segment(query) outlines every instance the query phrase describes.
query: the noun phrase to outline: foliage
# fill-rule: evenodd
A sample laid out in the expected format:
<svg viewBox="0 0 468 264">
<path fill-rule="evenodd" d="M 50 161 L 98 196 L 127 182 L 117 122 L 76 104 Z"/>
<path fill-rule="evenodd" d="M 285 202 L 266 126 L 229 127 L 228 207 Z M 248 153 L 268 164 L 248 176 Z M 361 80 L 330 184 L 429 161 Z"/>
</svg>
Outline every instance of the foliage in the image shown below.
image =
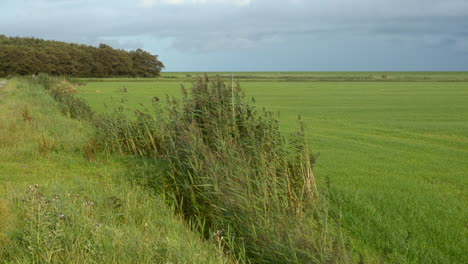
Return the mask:
<svg viewBox="0 0 468 264">
<path fill-rule="evenodd" d="M 41 73 L 45 73 L 53 75 L 63 75 L 77 77 L 114 77 L 118 76 L 137 77 L 156 77 L 164 67 L 163 63 L 158 60 L 158 56 L 149 53 L 140 49 L 133 51 L 129 51 L 114 49 L 108 45 L 102 44 L 97 47 L 31 38 L 7 37 L 0 35 L 0 76 L 17 75 L 31 75 Z"/>
<path fill-rule="evenodd" d="M 279 126 L 272 113 L 264 110 L 260 112 L 246 100 L 239 86 L 229 87 L 219 78 L 212 80 L 206 77 L 197 78 L 190 92 L 184 89 L 182 102 L 168 97 L 166 106 L 162 106 L 159 98 L 153 97 L 153 110 L 137 111 L 134 119 L 128 118 L 120 107 L 112 115 L 103 115 L 95 120 L 99 141 L 110 152 L 137 155 L 147 162 L 164 163 L 165 173 L 147 175 L 147 181 L 154 186 L 163 185 L 167 195 L 171 197 L 185 217 L 196 224 L 206 237 L 219 242 L 219 246 L 229 253 L 234 252 L 240 262 L 267 263 L 298 263 L 349 262 L 346 249 L 333 231 L 333 225 L 323 220 L 323 206 L 316 187 L 312 168 L 316 160 L 305 142 L 303 129 L 297 131 L 289 142 L 279 133 Z"/>
</svg>

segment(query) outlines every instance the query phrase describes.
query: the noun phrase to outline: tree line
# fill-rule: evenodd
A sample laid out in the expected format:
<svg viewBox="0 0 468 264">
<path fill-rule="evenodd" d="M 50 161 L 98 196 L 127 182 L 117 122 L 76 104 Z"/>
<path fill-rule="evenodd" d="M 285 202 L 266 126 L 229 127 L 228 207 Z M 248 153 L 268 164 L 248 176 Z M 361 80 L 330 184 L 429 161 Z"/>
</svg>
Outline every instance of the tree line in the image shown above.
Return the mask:
<svg viewBox="0 0 468 264">
<path fill-rule="evenodd" d="M 141 49 L 130 51 L 119 49 L 115 49 L 105 44 L 101 44 L 97 47 L 78 44 L 32 38 L 8 37 L 0 34 L 0 76 L 17 75 L 29 75 L 41 73 L 46 73 L 52 75 L 63 75 L 77 77 L 154 77 L 159 76 L 160 72 L 164 68 L 164 64 L 158 60 L 158 55 L 153 55 Z"/>
</svg>

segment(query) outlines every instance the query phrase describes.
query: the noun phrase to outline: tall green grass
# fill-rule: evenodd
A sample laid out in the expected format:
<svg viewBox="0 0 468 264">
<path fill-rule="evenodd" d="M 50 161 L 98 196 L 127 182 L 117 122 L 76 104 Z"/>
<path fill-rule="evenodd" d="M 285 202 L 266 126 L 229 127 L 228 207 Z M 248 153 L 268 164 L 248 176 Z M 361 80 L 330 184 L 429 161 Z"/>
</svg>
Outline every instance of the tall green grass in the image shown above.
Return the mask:
<svg viewBox="0 0 468 264">
<path fill-rule="evenodd" d="M 80 118 L 72 119 L 63 113 L 63 101 L 57 102 L 43 86 L 26 79 L 12 79 L 3 92 L 0 105 L 0 263 L 225 263 L 230 262 L 215 245 L 202 239 L 197 233 L 192 232 L 190 227 L 181 217 L 174 214 L 174 209 L 164 202 L 164 197 L 140 186 L 133 184 L 125 173 L 131 161 L 121 157 L 105 156 L 97 151 L 94 161 L 90 161 L 84 151 L 93 137 L 94 129 L 91 123 Z M 48 147 L 49 151 L 41 151 L 41 144 Z"/>
<path fill-rule="evenodd" d="M 29 78 L 29 82 L 33 83 L 40 86 L 46 90 L 58 104 L 61 109 L 62 113 L 70 117 L 75 119 L 92 120 L 94 113 L 90 106 L 83 99 L 79 97 L 73 95 L 78 91 L 75 89 L 75 85 L 70 82 L 65 78 L 53 77 L 49 77 L 47 74 L 41 73 L 36 76 L 32 78 Z"/>
<path fill-rule="evenodd" d="M 105 114 L 96 119 L 97 137 L 102 146 L 110 153 L 139 156 L 143 164 L 156 164 L 162 172 L 146 174 L 144 181 L 154 187 L 162 189 L 186 219 L 192 222 L 205 237 L 215 241 L 226 254 L 233 254 L 240 263 L 349 263 L 353 260 L 339 229 L 329 217 L 325 201 L 316 187 L 313 169 L 316 158 L 307 146 L 302 125 L 298 122 L 299 130 L 288 139 L 281 135 L 278 122 L 270 111 L 256 109 L 253 103 L 246 100 L 239 86 L 231 87 L 218 78 L 212 79 L 206 76 L 197 78 L 190 90 L 182 89 L 183 98 L 179 101 L 168 97 L 164 105 L 158 97 L 153 97 L 153 107 L 144 111 L 136 111 L 134 117 L 128 117 L 122 107 L 110 114 Z"/>
</svg>

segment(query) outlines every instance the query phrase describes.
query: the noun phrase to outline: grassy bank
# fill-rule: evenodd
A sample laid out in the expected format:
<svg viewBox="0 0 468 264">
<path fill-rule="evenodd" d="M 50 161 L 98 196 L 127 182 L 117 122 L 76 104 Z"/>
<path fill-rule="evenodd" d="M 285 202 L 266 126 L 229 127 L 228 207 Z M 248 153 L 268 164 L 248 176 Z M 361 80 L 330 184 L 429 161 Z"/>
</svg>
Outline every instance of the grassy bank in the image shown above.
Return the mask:
<svg viewBox="0 0 468 264">
<path fill-rule="evenodd" d="M 292 132 L 296 127 L 297 114 L 301 114 L 307 129 L 308 140 L 315 151 L 321 152 L 315 169 L 319 184 L 326 185 L 325 179 L 329 178 L 333 196 L 331 204 L 341 215 L 343 227 L 366 262 L 385 263 L 466 263 L 467 239 L 466 223 L 467 211 L 468 139 L 466 134 L 468 121 L 468 93 L 467 84 L 462 82 L 351 82 L 241 82 L 248 97 L 255 97 L 258 104 L 280 112 L 280 127 L 283 132 Z M 128 109 L 141 108 L 139 102 L 150 106 L 150 100 L 154 95 L 163 98 L 165 94 L 180 96 L 179 83 L 184 83 L 186 76 L 174 81 L 159 81 L 132 82 L 128 80 L 90 82 L 80 89 L 80 96 L 86 99 L 97 111 L 106 111 L 104 103 L 110 106 L 121 104 L 122 97 Z M 441 79 L 450 79 L 451 73 L 436 73 L 446 76 Z M 127 93 L 121 92 L 123 86 L 127 87 Z M 457 76 L 467 73 L 452 73 Z"/>
<path fill-rule="evenodd" d="M 227 261 L 213 243 L 201 239 L 199 235 L 193 232 L 182 219 L 174 214 L 174 210 L 164 202 L 164 198 L 132 183 L 126 173 L 132 161 L 121 158 L 107 157 L 92 151 L 94 129 L 89 122 L 72 119 L 63 114 L 59 106 L 44 89 L 20 79 L 13 79 L 0 92 L 0 263 L 226 263 Z"/>
</svg>

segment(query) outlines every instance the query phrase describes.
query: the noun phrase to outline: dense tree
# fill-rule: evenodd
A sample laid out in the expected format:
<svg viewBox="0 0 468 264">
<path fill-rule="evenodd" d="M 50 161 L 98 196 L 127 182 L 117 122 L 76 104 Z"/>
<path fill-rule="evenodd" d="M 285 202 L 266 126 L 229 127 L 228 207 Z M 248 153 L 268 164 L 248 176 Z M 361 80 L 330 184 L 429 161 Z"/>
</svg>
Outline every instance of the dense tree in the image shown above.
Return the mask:
<svg viewBox="0 0 468 264">
<path fill-rule="evenodd" d="M 26 75 L 42 73 L 47 73 L 53 75 L 65 75 L 77 77 L 117 77 L 121 76 L 130 77 L 154 77 L 159 76 L 160 72 L 164 67 L 163 63 L 159 61 L 157 55 L 153 55 L 143 50 L 139 49 L 135 51 L 127 51 L 113 48 L 105 44 L 101 44 L 97 47 L 31 38 L 7 37 L 0 34 L 0 76 L 13 75 Z"/>
</svg>

